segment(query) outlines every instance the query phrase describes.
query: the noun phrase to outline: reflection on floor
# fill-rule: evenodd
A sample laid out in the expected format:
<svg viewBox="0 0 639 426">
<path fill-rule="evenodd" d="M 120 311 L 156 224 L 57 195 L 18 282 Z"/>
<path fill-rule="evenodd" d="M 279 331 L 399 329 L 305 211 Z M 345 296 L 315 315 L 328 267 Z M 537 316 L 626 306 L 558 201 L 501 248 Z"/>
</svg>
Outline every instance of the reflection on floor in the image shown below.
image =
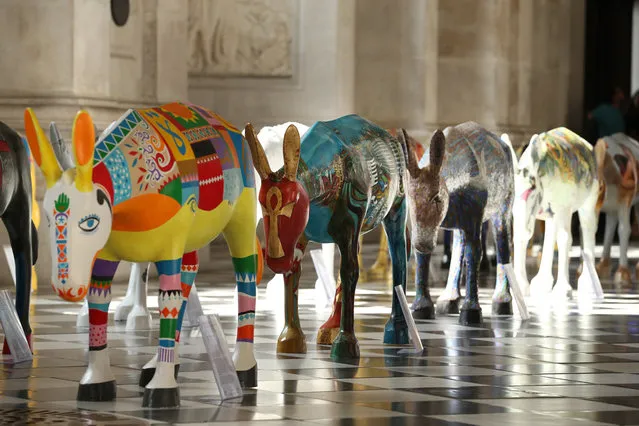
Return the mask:
<svg viewBox="0 0 639 426">
<path fill-rule="evenodd" d="M 118 386 L 118 400 L 113 403 L 79 403 L 75 400 L 78 382 L 85 369 L 87 333 L 75 328 L 75 314 L 80 307 L 47 295 L 34 297 L 35 359 L 31 365 L 3 365 L 0 375 L 0 424 L 70 424 L 133 425 L 153 423 L 190 424 L 216 422 L 227 424 L 301 425 L 306 424 L 387 425 L 519 424 L 556 425 L 639 424 L 639 324 L 636 295 L 615 294 L 609 281 L 605 282 L 607 300 L 595 306 L 578 306 L 575 301 L 553 305 L 531 306 L 531 321 L 490 317 L 490 301 L 493 273 L 483 279 L 481 293 L 485 324 L 481 327 L 459 327 L 456 317 L 442 317 L 432 321 L 417 322 L 425 349 L 422 354 L 404 354 L 405 348 L 383 346 L 381 340 L 383 327 L 390 311 L 390 290 L 387 285 L 371 283 L 360 284 L 356 303 L 357 333 L 362 353 L 358 367 L 330 361 L 328 349 L 310 344 L 308 355 L 275 356 L 275 343 L 282 324 L 282 308 L 267 299 L 263 287 L 260 291 L 256 332 L 256 348 L 259 370 L 259 388 L 248 391 L 242 400 L 220 402 L 199 331 L 184 332 L 179 382 L 183 407 L 177 410 L 145 410 L 141 408 L 142 391 L 137 385 L 139 371 L 156 350 L 157 314 L 154 331 L 125 332 L 124 325 L 111 323 L 108 334 L 111 359 Z M 230 346 L 234 343 L 236 309 L 232 285 L 206 285 L 216 280 L 212 276 L 200 277 L 198 288 L 206 313 L 220 314 Z M 300 297 L 302 325 L 309 342 L 314 341 L 315 332 L 330 312 L 316 312 L 314 304 L 314 273 L 308 264 Z M 114 302 L 123 296 L 125 287 L 116 287 Z M 227 259 L 225 249 L 221 249 L 219 259 Z M 375 251 L 367 246 L 368 257 Z M 440 282 L 434 296 L 442 291 Z"/>
</svg>

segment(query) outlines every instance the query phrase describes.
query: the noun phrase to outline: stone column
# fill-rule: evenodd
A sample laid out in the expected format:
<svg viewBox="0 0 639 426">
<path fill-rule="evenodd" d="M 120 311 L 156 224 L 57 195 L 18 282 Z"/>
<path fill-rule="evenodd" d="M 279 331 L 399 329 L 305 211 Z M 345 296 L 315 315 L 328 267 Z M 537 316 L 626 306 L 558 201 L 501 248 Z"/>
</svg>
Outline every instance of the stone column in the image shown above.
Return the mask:
<svg viewBox="0 0 639 426">
<path fill-rule="evenodd" d="M 23 132 L 23 111 L 28 105 L 34 108 L 42 125 L 47 126 L 50 121 L 56 121 L 63 136 L 68 142 L 74 116 L 79 109 L 88 109 L 98 128 L 104 128 L 129 108 L 155 104 L 159 101 L 186 99 L 187 84 L 185 43 L 186 37 L 186 10 L 177 2 L 166 0 L 152 0 L 132 1 L 130 16 L 126 26 L 118 27 L 111 21 L 110 2 L 106 0 L 5 0 L 0 3 L 0 57 L 0 119 L 18 131 Z M 42 288 L 47 288 L 51 269 L 49 237 L 44 220 L 40 232 L 40 254 L 37 269 Z M 41 172 L 37 171 L 37 199 L 41 203 L 45 187 Z M 128 274 L 128 268 L 122 267 L 117 276 L 123 277 Z M 6 235 L 1 233 L 0 243 L 6 243 Z"/>
</svg>

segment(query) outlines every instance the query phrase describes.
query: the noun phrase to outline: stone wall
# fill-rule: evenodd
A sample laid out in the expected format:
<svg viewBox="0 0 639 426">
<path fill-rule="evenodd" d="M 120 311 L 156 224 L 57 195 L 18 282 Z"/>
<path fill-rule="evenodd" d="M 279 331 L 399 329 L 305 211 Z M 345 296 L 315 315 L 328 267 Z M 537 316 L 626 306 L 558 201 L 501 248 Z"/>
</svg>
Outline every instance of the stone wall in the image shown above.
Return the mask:
<svg viewBox="0 0 639 426">
<path fill-rule="evenodd" d="M 0 118 L 21 132 L 24 106 L 33 106 L 43 124 L 55 119 L 67 139 L 73 117 L 79 108 L 89 109 L 97 125 L 103 128 L 129 108 L 185 99 L 213 109 L 241 128 L 249 120 L 257 127 L 293 120 L 309 124 L 354 112 L 388 127 L 405 126 L 413 135 L 425 141 L 433 129 L 473 119 L 496 131 L 508 131 L 518 145 L 532 133 L 562 124 L 578 127 L 582 118 L 584 2 L 569 0 L 300 0 L 133 0 L 128 24 L 118 28 L 111 20 L 109 0 L 3 0 L 0 4 L 1 61 L 0 66 Z M 49 250 L 42 250 L 38 271 L 42 281 L 50 271 Z M 38 171 L 38 199 L 42 199 L 44 184 Z M 48 235 L 41 233 L 41 248 L 48 248 Z"/>
<path fill-rule="evenodd" d="M 582 118 L 583 76 L 584 4 L 568 0 L 551 1 L 501 0 L 358 0 L 356 22 L 356 108 L 358 112 L 386 126 L 405 126 L 417 137 L 424 139 L 436 128 L 472 120 L 498 132 L 507 131 L 517 145 L 525 142 L 532 133 L 561 125 L 580 127 Z"/>
<path fill-rule="evenodd" d="M 234 13 L 215 10 L 203 12 L 217 23 L 218 30 L 205 35 L 198 22 L 189 27 L 191 56 L 189 78 L 189 100 L 215 110 L 240 128 L 250 120 L 256 127 L 288 121 L 297 121 L 310 124 L 318 120 L 333 118 L 353 111 L 354 77 L 354 0 L 293 1 L 285 0 L 259 0 L 253 7 L 266 16 L 258 28 L 251 28 L 248 24 L 238 29 L 247 17 L 243 15 L 244 6 Z M 211 65 L 211 58 L 217 58 L 218 39 L 228 35 L 224 30 L 231 34 L 245 32 L 245 36 L 235 35 L 238 40 L 227 47 L 233 51 L 258 51 L 262 55 L 274 55 L 281 59 L 282 65 L 279 69 L 266 61 L 253 60 L 253 67 L 248 70 L 239 53 L 229 53 L 225 55 L 227 72 L 219 71 L 223 67 Z M 230 20 L 222 30 L 218 20 L 220 14 Z M 205 52 L 199 47 L 203 45 L 213 45 L 213 51 Z M 207 0 L 190 0 L 192 5 L 200 5 Z M 192 7 L 191 11 L 199 11 L 198 7 Z M 203 60 L 209 61 L 202 66 Z"/>
</svg>

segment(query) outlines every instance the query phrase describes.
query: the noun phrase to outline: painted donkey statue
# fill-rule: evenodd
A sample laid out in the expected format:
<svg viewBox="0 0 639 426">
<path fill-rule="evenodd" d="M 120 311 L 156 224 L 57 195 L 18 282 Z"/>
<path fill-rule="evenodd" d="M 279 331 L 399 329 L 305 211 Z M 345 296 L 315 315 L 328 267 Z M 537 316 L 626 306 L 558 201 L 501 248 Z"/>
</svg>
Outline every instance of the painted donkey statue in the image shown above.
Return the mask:
<svg viewBox="0 0 639 426">
<path fill-rule="evenodd" d="M 251 125 L 246 126 L 245 133 L 254 158 L 256 168 L 262 180 L 259 201 L 263 208 L 266 239 L 266 263 L 275 273 L 284 273 L 286 284 L 285 326 L 278 340 L 277 352 L 306 353 L 306 342 L 299 323 L 297 294 L 301 272 L 301 261 L 308 242 L 336 243 L 341 253 L 340 273 L 341 283 L 336 292 L 331 317 L 319 330 L 317 344 L 332 344 L 331 356 L 335 359 L 359 357 L 359 348 L 354 331 L 354 297 L 359 275 L 359 235 L 383 224 L 388 237 L 393 265 L 393 284 L 405 287 L 407 254 L 405 234 L 406 218 L 406 204 L 403 186 L 405 163 L 403 149 L 396 138 L 380 127 L 356 115 L 348 115 L 335 120 L 315 123 L 308 131 L 301 142 L 296 128 L 290 125 L 284 137 L 284 168 L 273 172 L 262 147 Z M 391 317 L 385 328 L 384 343 L 408 343 L 408 329 L 396 295 L 394 293 Z"/>
<path fill-rule="evenodd" d="M 47 183 L 44 207 L 51 234 L 53 262 L 52 280 L 55 291 L 65 300 L 78 301 L 88 296 L 90 321 L 89 340 L 89 364 L 78 390 L 78 400 L 100 401 L 113 400 L 116 396 L 116 387 L 107 349 L 107 324 L 112 280 L 120 261 L 155 263 L 159 276 L 160 339 L 153 375 L 144 392 L 143 405 L 150 407 L 174 407 L 179 405 L 179 392 L 176 380 L 177 351 L 188 295 L 198 269 L 197 251 L 220 234 L 224 235 L 232 255 L 239 295 L 237 341 L 233 358 L 241 383 L 249 388 L 256 385 L 257 367 L 253 351 L 255 308 L 256 241 L 255 224 L 255 198 L 253 165 L 249 151 L 240 132 L 217 115 L 199 106 L 182 103 L 172 103 L 154 108 L 129 110 L 102 134 L 96 144 L 92 120 L 87 112 L 81 110 L 74 120 L 72 136 L 75 167 L 63 172 L 55 157 L 51 145 L 31 109 L 25 110 L 25 127 L 30 147 Z"/>
<path fill-rule="evenodd" d="M 409 149 L 407 160 L 407 192 L 410 206 L 411 236 L 416 252 L 417 271 L 416 276 L 417 295 L 413 307 L 413 317 L 421 319 L 433 319 L 435 314 L 428 284 L 430 257 L 436 243 L 439 217 L 432 212 L 443 209 L 445 213 L 441 228 L 454 230 L 454 239 L 450 268 L 446 288 L 437 301 L 437 312 L 441 314 L 460 313 L 459 322 L 465 325 L 482 323 L 482 314 L 478 296 L 477 277 L 481 255 L 481 231 L 483 223 L 490 220 L 493 226 L 497 249 L 497 275 L 492 307 L 493 314 L 512 315 L 512 300 L 509 283 L 504 267 L 510 263 L 510 234 L 511 212 L 514 194 L 512 152 L 508 145 L 492 133 L 472 121 L 446 128 L 441 137 L 447 139 L 445 154 L 440 150 L 443 144 L 429 146 L 419 162 L 414 152 L 413 144 L 404 133 Z M 461 298 L 460 285 L 463 269 L 466 269 L 466 295 L 460 311 L 458 304 Z M 441 173 L 441 179 L 434 178 Z"/>
<path fill-rule="evenodd" d="M 580 222 L 583 250 L 592 265 L 585 265 L 578 281 L 578 291 L 581 295 L 592 297 L 591 289 L 600 285 L 598 277 L 589 272 L 594 269 L 594 251 L 598 209 L 598 198 L 604 199 L 605 185 L 596 167 L 595 154 L 592 147 L 587 141 L 568 129 L 561 127 L 533 136 L 518 162 L 515 178 L 515 201 L 513 207 L 514 252 L 515 273 L 524 293 L 537 297 L 547 295 L 552 291 L 553 297 L 564 299 L 572 296 L 572 288 L 569 282 L 569 254 L 572 244 L 571 224 L 572 214 L 577 210 Z M 537 274 L 528 285 L 526 269 L 526 246 L 533 233 L 536 219 L 545 221 L 545 231 L 541 263 Z M 553 266 L 555 240 L 558 248 L 558 275 L 553 289 Z"/>
<path fill-rule="evenodd" d="M 639 202 L 638 166 L 639 156 L 639 142 L 622 133 L 618 133 L 598 140 L 595 146 L 596 157 L 599 161 L 597 165 L 599 173 L 604 178 L 606 191 L 602 203 L 601 211 L 606 214 L 603 254 L 597 266 L 597 271 L 600 277 L 609 277 L 611 270 L 610 254 L 615 230 L 618 223 L 618 231 L 620 250 L 619 265 L 614 277 L 615 282 L 629 288 L 632 284 L 631 274 L 628 265 L 628 257 L 627 253 L 631 231 L 630 218 L 632 206 Z M 639 272 L 639 263 L 636 268 Z"/>
<path fill-rule="evenodd" d="M 126 294 L 124 298 L 117 308 L 114 317 L 114 321 L 126 321 L 126 330 L 149 330 L 152 320 L 147 305 L 147 297 L 146 280 L 142 278 L 142 271 L 148 270 L 148 263 L 134 263 L 131 269 L 129 283 Z M 72 154 L 67 147 L 68 145 L 62 137 L 55 122 L 51 122 L 49 127 L 50 139 L 54 153 L 63 172 L 74 167 L 75 167 Z M 89 327 L 89 313 L 88 298 L 85 298 L 83 306 L 77 316 L 76 325 L 79 327 Z M 152 377 L 147 374 L 141 384 L 143 387 Z M 94 127 L 96 142 L 97 144 L 99 138 L 100 132 Z"/>
<path fill-rule="evenodd" d="M 8 233 L 15 264 L 16 294 L 15 306 L 22 327 L 30 347 L 32 350 L 32 332 L 29 320 L 30 297 L 33 271 L 32 266 L 36 263 L 38 251 L 37 231 L 32 221 L 32 187 L 35 183 L 31 180 L 29 152 L 19 134 L 0 121 L 0 215 Z M 3 354 L 10 354 L 9 347 L 5 339 L 3 347 Z"/>
</svg>

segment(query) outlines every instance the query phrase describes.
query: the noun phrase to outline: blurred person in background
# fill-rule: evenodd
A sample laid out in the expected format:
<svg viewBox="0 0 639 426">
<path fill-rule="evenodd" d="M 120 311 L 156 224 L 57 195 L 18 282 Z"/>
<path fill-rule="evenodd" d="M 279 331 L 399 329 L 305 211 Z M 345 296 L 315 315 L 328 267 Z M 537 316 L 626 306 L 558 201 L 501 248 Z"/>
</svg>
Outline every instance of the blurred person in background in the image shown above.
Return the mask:
<svg viewBox="0 0 639 426">
<path fill-rule="evenodd" d="M 588 114 L 588 119 L 593 120 L 596 124 L 598 132 L 598 137 L 600 138 L 621 132 L 625 134 L 625 121 L 622 111 L 622 107 L 625 97 L 623 90 L 619 87 L 615 87 L 611 94 L 610 100 L 601 104 L 598 106 Z"/>
</svg>

